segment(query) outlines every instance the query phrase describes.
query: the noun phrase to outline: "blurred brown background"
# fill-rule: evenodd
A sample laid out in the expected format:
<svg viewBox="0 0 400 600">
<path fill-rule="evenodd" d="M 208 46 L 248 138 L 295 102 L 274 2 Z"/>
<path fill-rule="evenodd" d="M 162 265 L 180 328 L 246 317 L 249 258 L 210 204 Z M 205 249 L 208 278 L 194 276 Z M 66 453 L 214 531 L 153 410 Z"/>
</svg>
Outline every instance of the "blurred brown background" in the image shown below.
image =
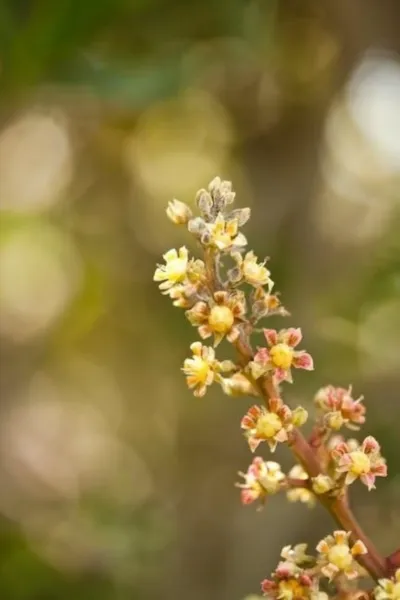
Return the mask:
<svg viewBox="0 0 400 600">
<path fill-rule="evenodd" d="M 0 362 L 0 596 L 6 600 L 111 600 L 146 599 L 235 600 L 259 591 L 259 582 L 275 566 L 282 545 L 304 541 L 313 544 L 334 527 L 328 515 L 274 497 L 264 512 L 241 508 L 233 482 L 252 459 L 238 427 L 249 401 L 223 397 L 217 388 L 200 401 L 192 397 L 179 370 L 196 333 L 151 281 L 155 266 L 166 249 L 192 243 L 187 233 L 168 222 L 163 209 L 173 196 L 192 204 L 195 192 L 216 175 L 233 180 L 240 206 L 252 206 L 253 218 L 244 230 L 258 256 L 270 255 L 274 280 L 293 316 L 283 323 L 304 328 L 304 347 L 314 355 L 316 371 L 297 374 L 294 386 L 285 385 L 286 398 L 310 406 L 313 394 L 322 384 L 354 385 L 355 395 L 365 394 L 369 417 L 365 431 L 379 437 L 391 473 L 371 495 L 355 486 L 353 497 L 361 520 L 384 554 L 393 551 L 400 539 L 399 417 L 400 413 L 400 3 L 396 0 L 302 0 L 190 0 L 0 0 Z M 282 451 L 277 458 L 290 467 L 290 457 Z"/>
</svg>

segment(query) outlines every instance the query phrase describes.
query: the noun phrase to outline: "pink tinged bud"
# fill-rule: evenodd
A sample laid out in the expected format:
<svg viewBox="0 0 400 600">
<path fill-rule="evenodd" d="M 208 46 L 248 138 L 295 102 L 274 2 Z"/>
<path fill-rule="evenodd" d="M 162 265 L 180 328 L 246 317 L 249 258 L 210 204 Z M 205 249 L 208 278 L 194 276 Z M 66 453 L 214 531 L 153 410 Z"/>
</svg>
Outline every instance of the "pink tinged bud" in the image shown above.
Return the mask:
<svg viewBox="0 0 400 600">
<path fill-rule="evenodd" d="M 266 595 L 268 594 L 276 588 L 276 584 L 274 581 L 266 579 L 264 579 L 261 583 L 261 588 L 262 592 Z"/>
<path fill-rule="evenodd" d="M 299 580 L 302 585 L 309 587 L 312 585 L 312 580 L 310 576 L 306 574 L 302 574 L 301 576 L 300 574 Z"/>
<path fill-rule="evenodd" d="M 269 346 L 273 346 L 277 344 L 278 342 L 278 335 L 276 330 L 270 329 L 264 329 L 263 332 L 267 342 Z"/>
<path fill-rule="evenodd" d="M 285 579 L 289 577 L 293 574 L 293 564 L 292 564 L 288 562 L 284 562 L 280 564 L 279 564 L 274 573 L 277 578 L 281 579 Z"/>
<path fill-rule="evenodd" d="M 258 494 L 256 491 L 248 489 L 242 489 L 241 492 L 241 501 L 243 505 L 248 505 L 254 502 L 258 498 Z"/>
<path fill-rule="evenodd" d="M 313 359 L 312 358 L 310 354 L 306 352 L 300 352 L 296 354 L 295 353 L 293 360 L 293 365 L 297 368 L 301 368 L 309 371 L 314 369 Z"/>
</svg>

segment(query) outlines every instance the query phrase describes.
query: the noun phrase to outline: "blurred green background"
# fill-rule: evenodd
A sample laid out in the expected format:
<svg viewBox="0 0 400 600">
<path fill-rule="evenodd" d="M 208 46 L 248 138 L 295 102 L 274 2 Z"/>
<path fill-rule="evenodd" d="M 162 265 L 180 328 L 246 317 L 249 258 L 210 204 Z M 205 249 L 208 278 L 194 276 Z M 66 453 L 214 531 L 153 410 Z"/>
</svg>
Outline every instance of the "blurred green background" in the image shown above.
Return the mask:
<svg viewBox="0 0 400 600">
<path fill-rule="evenodd" d="M 195 192 L 216 175 L 233 180 L 240 206 L 252 206 L 253 218 L 244 230 L 257 254 L 270 255 L 273 278 L 293 316 L 270 326 L 302 326 L 305 348 L 315 356 L 316 372 L 297 374 L 294 386 L 285 385 L 286 398 L 310 406 L 314 392 L 323 384 L 354 385 L 355 395 L 364 394 L 369 416 L 365 431 L 377 436 L 389 461 L 389 476 L 372 495 L 354 485 L 353 497 L 361 521 L 386 555 L 400 545 L 399 385 L 400 381 L 400 5 L 398 0 L 229 0 L 0 0 L 0 412 L 0 597 L 5 600 L 111 600 L 146 599 L 234 600 L 259 591 L 259 582 L 275 566 L 282 545 L 304 541 L 313 544 L 334 527 L 325 513 L 272 498 L 264 512 L 241 508 L 233 483 L 252 459 L 238 427 L 249 400 L 223 397 L 217 388 L 200 401 L 192 397 L 179 370 L 195 334 L 181 312 L 160 295 L 152 279 L 156 262 L 166 249 L 192 243 L 184 229 L 175 228 L 165 217 L 164 207 L 173 196 L 192 204 Z M 280 451 L 277 458 L 290 467 L 290 456 Z"/>
</svg>

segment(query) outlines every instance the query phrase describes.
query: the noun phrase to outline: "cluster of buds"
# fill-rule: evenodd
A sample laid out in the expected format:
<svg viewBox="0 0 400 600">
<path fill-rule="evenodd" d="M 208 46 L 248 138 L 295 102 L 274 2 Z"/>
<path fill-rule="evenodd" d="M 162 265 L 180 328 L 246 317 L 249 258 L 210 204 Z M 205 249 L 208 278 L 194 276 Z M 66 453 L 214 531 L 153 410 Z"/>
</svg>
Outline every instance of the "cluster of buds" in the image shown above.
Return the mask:
<svg viewBox="0 0 400 600">
<path fill-rule="evenodd" d="M 292 327 L 278 330 L 266 328 L 255 329 L 259 321 L 272 315 L 289 316 L 277 293 L 273 292 L 274 285 L 266 259 L 260 261 L 253 251 L 247 249 L 247 240 L 241 230 L 250 217 L 250 208 L 231 209 L 235 196 L 231 183 L 216 177 L 206 189 L 199 190 L 195 199 L 199 214 L 195 217 L 188 205 L 178 200 L 171 201 L 167 208 L 167 216 L 175 225 L 184 225 L 202 250 L 201 258 L 190 257 L 186 246 L 166 252 L 154 275 L 162 294 L 169 296 L 174 306 L 185 309 L 185 315 L 202 340 L 210 339 L 212 345 L 206 346 L 200 340 L 191 344 L 192 357 L 185 359 L 182 369 L 189 387 L 197 397 L 203 397 L 211 384 L 217 383 L 228 396 L 257 397 L 257 403 L 250 407 L 242 418 L 240 425 L 251 451 L 255 451 L 263 441 L 271 453 L 279 443 L 288 444 L 298 462 L 285 476 L 279 463 L 255 456 L 246 472 L 238 472 L 243 482 L 238 484 L 242 503 L 246 505 L 256 502 L 262 507 L 268 497 L 283 491 L 291 502 L 300 502 L 312 508 L 319 499 L 344 527 L 319 542 L 315 558 L 305 555 L 306 544 L 283 548 L 278 568 L 261 585 L 263 594 L 269 598 L 280 600 L 325 600 L 329 596 L 319 588 L 324 578 L 338 586 L 337 590 L 342 592 L 343 581 L 354 583 L 367 572 L 379 583 L 369 595 L 377 600 L 400 600 L 400 569 L 393 575 L 364 534 L 362 539 L 354 539 L 348 526 L 353 523 L 357 532 L 361 531 L 348 507 L 347 487 L 358 479 L 370 490 L 374 488 L 376 478 L 387 476 L 387 468 L 378 443 L 371 435 L 361 442 L 351 439 L 347 440 L 337 432 L 343 428 L 358 430 L 366 421 L 366 410 L 362 397 L 352 398 L 352 388 L 337 388 L 329 385 L 319 390 L 314 399 L 317 412 L 311 435 L 307 440 L 299 429 L 308 420 L 308 412 L 301 406 L 292 408 L 282 400 L 282 383 L 293 382 L 293 369 L 314 370 L 312 355 L 304 350 L 297 350 L 303 336 L 300 328 Z M 222 342 L 232 344 L 237 360 L 217 360 L 216 349 Z M 266 344 L 253 350 L 252 334 L 261 331 Z"/>
</svg>

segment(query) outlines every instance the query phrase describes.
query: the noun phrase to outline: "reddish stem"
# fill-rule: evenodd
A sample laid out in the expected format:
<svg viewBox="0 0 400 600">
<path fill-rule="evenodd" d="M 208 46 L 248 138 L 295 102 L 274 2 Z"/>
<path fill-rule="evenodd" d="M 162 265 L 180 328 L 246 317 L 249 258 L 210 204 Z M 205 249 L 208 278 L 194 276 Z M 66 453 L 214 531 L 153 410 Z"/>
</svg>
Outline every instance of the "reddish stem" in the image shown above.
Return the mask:
<svg viewBox="0 0 400 600">
<path fill-rule="evenodd" d="M 394 574 L 396 570 L 400 568 L 400 548 L 399 548 L 389 556 L 386 559 L 387 568 L 390 574 L 392 575 Z"/>
</svg>

